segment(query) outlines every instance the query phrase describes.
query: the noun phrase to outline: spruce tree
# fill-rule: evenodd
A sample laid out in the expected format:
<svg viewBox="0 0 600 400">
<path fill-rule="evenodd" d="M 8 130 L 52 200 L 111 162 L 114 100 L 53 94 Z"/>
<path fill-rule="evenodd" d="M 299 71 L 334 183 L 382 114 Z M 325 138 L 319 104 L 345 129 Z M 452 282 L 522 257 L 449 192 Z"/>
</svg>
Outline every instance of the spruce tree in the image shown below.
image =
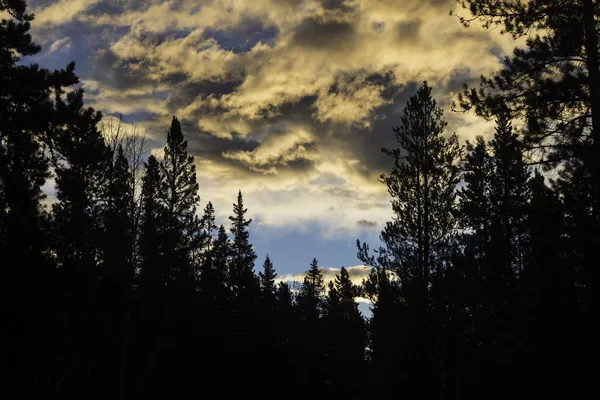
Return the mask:
<svg viewBox="0 0 600 400">
<path fill-rule="evenodd" d="M 168 275 L 164 267 L 165 259 L 162 238 L 165 227 L 166 211 L 158 200 L 158 196 L 161 186 L 161 182 L 163 178 L 157 158 L 151 154 L 148 159 L 146 165 L 146 170 L 143 178 L 142 187 L 142 207 L 140 241 L 140 279 L 139 286 L 142 294 L 147 290 L 149 298 L 153 297 L 159 289 L 167 283 Z"/>
<path fill-rule="evenodd" d="M 101 311 L 103 307 L 99 285 L 101 278 L 101 246 L 103 227 L 102 223 L 104 190 L 106 183 L 106 171 L 111 155 L 97 126 L 102 114 L 83 106 L 83 90 L 66 93 L 66 101 L 57 96 L 57 108 L 65 117 L 55 128 L 56 162 L 55 168 L 57 202 L 52 206 L 53 218 L 52 250 L 55 254 L 64 287 L 61 310 L 64 318 L 69 324 L 65 324 L 63 356 L 64 371 L 70 370 L 75 359 L 81 360 L 70 374 L 73 378 L 72 386 L 65 387 L 65 393 L 71 391 L 87 393 L 98 383 L 93 381 L 100 366 L 94 356 L 100 347 L 102 327 Z"/>
<path fill-rule="evenodd" d="M 132 172 L 122 146 L 118 145 L 113 151 L 115 154 L 109 164 L 103 214 L 103 237 L 101 241 L 102 262 L 100 275 L 101 279 L 100 286 L 103 311 L 108 315 L 104 318 L 102 344 L 104 357 L 102 367 L 105 372 L 101 379 L 105 379 L 111 383 L 100 386 L 104 396 L 123 396 L 125 388 L 125 367 L 129 349 L 134 264 L 133 243 L 135 234 L 133 230 L 131 210 L 132 194 L 130 189 L 131 177 Z M 114 380 L 115 375 L 120 378 Z"/>
<path fill-rule="evenodd" d="M 438 273 L 442 269 L 448 253 L 449 241 L 455 230 L 454 205 L 456 186 L 458 179 L 458 168 L 456 164 L 460 151 L 456 134 L 446 138 L 443 134 L 447 124 L 442 119 L 442 111 L 431 96 L 431 89 L 426 82 L 408 102 L 403 113 L 400 126 L 394 129 L 398 147 L 391 149 L 383 149 L 384 153 L 393 158 L 394 166 L 390 174 L 381 176 L 381 180 L 387 187 L 392 199 L 393 218 L 382 231 L 381 238 L 385 245 L 406 290 L 410 284 L 415 292 L 414 300 L 420 303 L 423 308 L 428 300 L 428 292 L 432 274 Z"/>
<path fill-rule="evenodd" d="M 300 396 L 305 396 L 315 391 L 322 392 L 326 390 L 328 378 L 326 372 L 326 343 L 322 341 L 323 329 L 322 317 L 325 291 L 323 274 L 319 267 L 316 257 L 310 264 L 310 268 L 304 278 L 296 299 L 297 303 L 297 335 L 298 379 L 301 383 L 299 391 Z"/>
<path fill-rule="evenodd" d="M 380 237 L 385 246 L 380 251 L 379 264 L 394 271 L 401 280 L 402 293 L 408 307 L 402 323 L 407 326 L 407 340 L 409 344 L 403 357 L 413 362 L 413 368 L 406 370 L 407 384 L 405 390 L 415 396 L 419 393 L 428 396 L 434 388 L 443 388 L 445 384 L 442 359 L 443 345 L 443 305 L 439 296 L 430 299 L 430 294 L 441 293 L 433 290 L 448 268 L 457 225 L 455 205 L 456 187 L 459 179 L 458 160 L 461 151 L 456 134 L 446 137 L 443 132 L 447 124 L 442 118 L 443 113 L 431 95 L 431 88 L 426 83 L 410 98 L 403 112 L 399 126 L 394 128 L 397 144 L 397 148 L 381 150 L 394 160 L 394 166 L 389 175 L 382 175 L 380 181 L 386 185 L 391 196 L 393 215 L 392 220 L 386 223 Z"/>
<path fill-rule="evenodd" d="M 195 236 L 198 225 L 196 214 L 196 209 L 199 199 L 194 157 L 187 153 L 187 143 L 184 139 L 180 124 L 177 118 L 173 117 L 170 128 L 167 133 L 167 142 L 164 148 L 164 158 L 160 161 L 161 172 L 163 176 L 159 193 L 159 198 L 165 210 L 165 235 L 164 239 L 171 284 L 187 293 L 192 290 L 193 280 L 191 253 L 196 246 L 192 241 Z"/>
<path fill-rule="evenodd" d="M 350 397 L 359 396 L 363 386 L 355 378 L 355 374 L 366 374 L 366 325 L 354 299 L 359 293 L 359 288 L 352 283 L 347 269 L 342 267 L 339 274 L 328 285 L 328 292 L 324 307 L 324 327 L 329 344 L 327 351 L 327 373 L 329 381 L 328 392 L 339 397 Z"/>
<path fill-rule="evenodd" d="M 233 237 L 231 259 L 229 269 L 229 275 L 231 288 L 235 296 L 254 296 L 257 294 L 258 282 L 254 273 L 254 264 L 256 257 L 255 253 L 249 239 L 248 227 L 253 219 L 246 219 L 247 209 L 244 208 L 242 194 L 240 190 L 238 193 L 237 202 L 233 204 L 233 215 L 229 217 L 231 224 L 230 230 Z"/>
<path fill-rule="evenodd" d="M 275 279 L 277 275 L 274 268 L 269 256 L 267 255 L 263 265 L 263 270 L 259 273 L 259 277 L 261 289 L 262 297 L 267 301 L 275 299 L 276 292 Z"/>
<path fill-rule="evenodd" d="M 233 391 L 232 396 L 255 396 L 256 390 L 253 385 L 257 377 L 257 372 L 251 367 L 259 352 L 255 345 L 259 341 L 260 329 L 255 322 L 259 316 L 260 287 L 258 278 L 254 273 L 254 264 L 256 257 L 253 247 L 249 240 L 249 234 L 248 227 L 253 220 L 245 218 L 248 209 L 244 208 L 242 193 L 238 191 L 237 202 L 233 204 L 233 215 L 229 217 L 231 224 L 230 231 L 233 237 L 231 241 L 231 250 L 229 262 L 228 275 L 231 294 L 233 301 L 231 305 L 233 317 L 232 322 L 232 332 L 233 348 L 236 353 L 234 370 L 240 378 L 240 385 L 236 388 L 231 388 Z"/>
</svg>

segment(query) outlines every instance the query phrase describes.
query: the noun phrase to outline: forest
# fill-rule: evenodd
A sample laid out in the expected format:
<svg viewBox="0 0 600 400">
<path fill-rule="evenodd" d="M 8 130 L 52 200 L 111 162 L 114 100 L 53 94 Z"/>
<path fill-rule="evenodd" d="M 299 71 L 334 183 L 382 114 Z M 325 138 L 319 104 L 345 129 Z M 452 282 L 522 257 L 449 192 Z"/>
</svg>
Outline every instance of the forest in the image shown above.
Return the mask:
<svg viewBox="0 0 600 400">
<path fill-rule="evenodd" d="M 516 39 L 527 36 L 526 48 L 516 48 L 496 74 L 482 77 L 478 87 L 465 87 L 453 105 L 453 112 L 473 113 L 495 124 L 494 136 L 463 142 L 450 131 L 426 81 L 407 101 L 397 126 L 389 128 L 398 146 L 381 150 L 395 166 L 379 179 L 390 195 L 390 219 L 380 233 L 381 246 L 374 249 L 357 239 L 357 257 L 372 270 L 361 286 L 353 284 L 346 268 L 331 282 L 325 281 L 317 259 L 305 260 L 310 272 L 296 287 L 277 280 L 276 268 L 268 257 L 258 261 L 249 234 L 250 220 L 241 191 L 233 204 L 228 226 L 217 226 L 213 204 L 201 207 L 195 163 L 177 117 L 171 119 L 163 155 L 147 154 L 142 137 L 122 134 L 119 125 L 103 125 L 103 114 L 85 105 L 73 62 L 56 71 L 21 61 L 41 51 L 28 32 L 34 20 L 23 0 L 0 0 L 0 230 L 2 399 L 273 398 L 429 399 L 598 398 L 600 391 L 600 97 L 599 27 L 600 5 L 590 0 L 459 0 L 465 14 L 455 22 L 501 29 Z M 56 200 L 48 207 L 42 188 L 50 178 L 55 182 Z M 355 298 L 370 299 L 372 315 L 368 318 L 360 313 Z"/>
</svg>

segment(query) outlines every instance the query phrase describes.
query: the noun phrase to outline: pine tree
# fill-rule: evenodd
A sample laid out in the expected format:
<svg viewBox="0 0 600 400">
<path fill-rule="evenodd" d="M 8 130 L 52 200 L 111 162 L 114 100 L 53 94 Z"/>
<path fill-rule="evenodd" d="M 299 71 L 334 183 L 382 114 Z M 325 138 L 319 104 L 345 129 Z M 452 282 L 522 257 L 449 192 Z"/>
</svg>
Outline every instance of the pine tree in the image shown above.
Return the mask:
<svg viewBox="0 0 600 400">
<path fill-rule="evenodd" d="M 406 319 L 406 303 L 401 293 L 400 282 L 392 272 L 382 266 L 374 266 L 367 279 L 362 282 L 362 294 L 373 303 L 370 309 L 372 313 L 369 323 L 368 341 L 369 379 L 373 384 L 375 394 L 383 396 L 388 392 L 387 385 L 391 379 L 399 380 L 402 385 L 407 388 L 411 388 L 409 369 L 415 367 L 399 361 L 406 358 L 409 344 L 407 332 L 403 324 Z M 366 262 L 372 266 L 372 262 Z"/>
<path fill-rule="evenodd" d="M 187 148 L 187 142 L 183 138 L 180 122 L 174 116 L 167 134 L 167 141 L 164 151 L 164 157 L 160 163 L 162 174 L 164 178 L 161 182 L 159 197 L 165 210 L 165 245 L 170 274 L 170 284 L 174 284 L 187 293 L 192 290 L 193 278 L 191 256 L 192 249 L 197 245 L 190 242 L 195 236 L 198 224 L 196 217 L 196 208 L 199 201 L 198 190 L 194 160 L 193 156 L 188 155 Z"/>
<path fill-rule="evenodd" d="M 341 397 L 358 397 L 363 386 L 355 378 L 355 374 L 366 374 L 366 325 L 354 299 L 358 295 L 359 289 L 351 281 L 348 271 L 342 266 L 339 274 L 328 285 L 329 289 L 324 308 L 324 326 L 329 344 L 327 351 L 327 374 L 329 381 L 329 393 Z"/>
<path fill-rule="evenodd" d="M 229 280 L 228 273 L 229 275 L 228 267 L 230 262 L 232 251 L 232 244 L 223 225 L 220 225 L 218 229 L 217 236 L 213 243 L 212 258 L 213 272 L 215 281 L 219 283 L 219 287 L 220 293 L 216 296 L 221 299 L 221 302 L 225 302 L 231 298 L 231 294 L 230 289 L 227 285 Z"/>
<path fill-rule="evenodd" d="M 579 192 L 582 201 L 589 202 L 588 207 L 576 207 L 586 215 L 579 215 L 576 229 L 582 237 L 574 252 L 586 271 L 586 318 L 589 322 L 587 340 L 593 341 L 600 326 L 595 316 L 600 312 L 600 274 L 596 266 L 600 244 L 600 60 L 598 49 L 599 30 L 596 18 L 600 10 L 598 3 L 591 0 L 540 1 L 520 2 L 505 0 L 468 0 L 459 2 L 472 13 L 473 18 L 461 20 L 467 25 L 474 21 L 481 21 L 484 27 L 500 26 L 515 38 L 527 37 L 526 46 L 517 48 L 503 62 L 504 68 L 489 77 L 482 77 L 479 88 L 466 88 L 459 100 L 461 109 L 472 110 L 489 120 L 497 116 L 499 107 L 507 107 L 512 117 L 525 121 L 524 142 L 526 149 L 535 150 L 533 160 L 550 169 L 558 166 L 567 170 L 577 179 L 570 180 L 565 192 Z"/>
<path fill-rule="evenodd" d="M 260 287 L 258 278 L 254 273 L 254 264 L 256 257 L 253 247 L 249 240 L 249 233 L 248 228 L 253 219 L 246 219 L 247 209 L 244 208 L 242 194 L 239 190 L 236 204 L 233 204 L 233 215 L 229 217 L 231 224 L 230 231 L 233 236 L 231 243 L 231 250 L 229 262 L 228 275 L 232 299 L 232 333 L 233 348 L 236 352 L 235 361 L 235 372 L 240 378 L 240 385 L 236 388 L 232 388 L 231 396 L 247 396 L 254 397 L 256 392 L 254 383 L 258 377 L 257 372 L 252 367 L 254 359 L 259 356 L 259 351 L 254 344 L 259 341 L 260 330 L 256 323 L 259 314 Z"/>
<path fill-rule="evenodd" d="M 573 155 L 572 150 L 580 143 L 586 142 L 592 146 L 592 152 L 584 160 L 590 170 L 595 171 L 600 147 L 597 137 L 600 126 L 600 101 L 597 97 L 600 81 L 598 50 L 598 27 L 593 18 L 598 12 L 598 5 L 591 0 L 572 1 L 568 0 L 559 2 L 547 0 L 532 2 L 517 2 L 510 0 L 460 0 L 460 4 L 471 12 L 472 18 L 460 18 L 464 25 L 469 26 L 471 22 L 478 21 L 486 28 L 502 25 L 502 30 L 516 38 L 527 37 L 526 48 L 516 48 L 511 57 L 506 57 L 503 69 L 489 77 L 482 77 L 479 89 L 467 88 L 459 98 L 459 104 L 464 109 L 474 109 L 476 113 L 487 119 L 494 119 L 503 108 L 507 108 L 512 117 L 522 117 L 526 124 L 525 136 L 527 145 L 537 146 L 549 161 L 557 162 Z M 533 34 L 534 30 L 545 34 Z"/>
<path fill-rule="evenodd" d="M 525 254 L 524 210 L 529 198 L 529 188 L 528 183 L 530 174 L 525 163 L 521 141 L 513 131 L 507 114 L 502 112 L 496 121 L 497 125 L 494 136 L 490 144 L 493 152 L 492 161 L 494 172 L 490 190 L 490 201 L 493 205 L 491 218 L 496 220 L 502 227 L 506 243 L 508 267 L 516 274 L 522 272 Z"/>
<path fill-rule="evenodd" d="M 326 388 L 327 377 L 326 372 L 326 345 L 322 339 L 323 328 L 322 317 L 325 290 L 323 274 L 319 267 L 316 257 L 310 264 L 310 268 L 305 277 L 296 298 L 297 304 L 298 327 L 296 329 L 297 334 L 298 380 L 301 384 L 299 391 L 300 397 L 316 392 L 323 392 Z"/>
<path fill-rule="evenodd" d="M 199 220 L 200 224 L 199 235 L 200 235 L 198 248 L 199 254 L 196 258 L 196 262 L 200 265 L 200 280 L 205 273 L 208 278 L 212 271 L 212 256 L 214 236 L 217 232 L 215 209 L 210 201 L 207 205 L 204 209 L 203 217 Z"/>
<path fill-rule="evenodd" d="M 384 153 L 393 158 L 394 166 L 390 174 L 381 176 L 381 182 L 385 184 L 391 197 L 393 216 L 381 233 L 381 239 L 385 246 L 380 252 L 380 259 L 398 275 L 402 283 L 402 294 L 408 305 L 405 324 L 409 325 L 407 336 L 409 344 L 403 357 L 414 362 L 412 369 L 407 370 L 407 392 L 426 396 L 435 388 L 443 388 L 445 384 L 442 358 L 443 346 L 443 307 L 440 296 L 430 299 L 430 292 L 441 279 L 449 264 L 457 224 L 455 208 L 456 187 L 459 178 L 457 161 L 461 151 L 455 134 L 446 138 L 443 134 L 447 123 L 442 118 L 443 113 L 431 95 L 431 88 L 426 83 L 409 99 L 403 113 L 400 126 L 394 129 L 398 147 L 391 149 L 382 149 Z"/>
<path fill-rule="evenodd" d="M 458 181 L 458 170 L 456 163 L 460 151 L 456 134 L 447 138 L 442 135 L 447 122 L 442 120 L 442 111 L 431 96 L 431 89 L 425 82 L 416 95 L 412 96 L 405 107 L 400 126 L 394 129 L 398 146 L 394 149 L 383 149 L 383 152 L 394 159 L 395 165 L 389 175 L 382 175 L 381 180 L 388 187 L 388 191 L 392 198 L 393 219 L 386 224 L 381 236 L 406 291 L 411 284 L 416 291 L 414 299 L 423 307 L 428 300 L 428 289 L 432 279 L 430 275 L 438 272 L 442 269 L 450 238 L 454 231 L 456 223 L 454 213 L 455 188 Z"/>
<path fill-rule="evenodd" d="M 0 391 L 1 397 L 49 397 L 48 386 L 54 386 L 60 373 L 56 367 L 62 351 L 57 344 L 62 336 L 53 326 L 61 307 L 54 302 L 56 283 L 60 281 L 48 252 L 48 219 L 41 203 L 44 198 L 41 187 L 50 175 L 50 160 L 47 146 L 51 144 L 53 124 L 62 117 L 51 98 L 77 82 L 72 62 L 63 70 L 51 72 L 36 65 L 25 65 L 24 57 L 37 54 L 41 47 L 34 43 L 29 32 L 33 15 L 27 13 L 26 2 L 22 0 L 0 1 L 0 86 L 1 90 L 0 101 L 0 256 L 3 274 L 0 286 L 0 301 L 3 305 L 0 310 L 4 316 L 0 335 L 5 338 L 1 353 L 5 359 L 15 361 L 4 376 L 7 383 Z"/>
<path fill-rule="evenodd" d="M 209 397 L 219 397 L 231 389 L 227 386 L 232 372 L 230 364 L 237 356 L 233 350 L 235 346 L 234 324 L 230 292 L 227 286 L 227 269 L 231 251 L 231 244 L 224 226 L 220 225 L 209 252 L 204 254 L 200 282 L 200 286 L 203 302 L 200 307 L 205 310 L 200 326 L 200 333 L 201 341 L 199 351 L 202 355 L 204 362 L 199 367 L 197 373 L 205 377 L 204 382 L 204 393 Z M 213 211 L 211 203 L 205 208 L 204 223 L 205 229 L 212 230 Z"/>
<path fill-rule="evenodd" d="M 149 298 L 154 296 L 159 289 L 167 283 L 168 275 L 164 268 L 165 259 L 162 238 L 165 227 L 166 212 L 158 200 L 158 196 L 161 186 L 161 182 L 163 178 L 158 161 L 155 156 L 151 155 L 148 159 L 142 185 L 142 210 L 140 240 L 140 280 L 139 285 L 142 293 L 147 290 Z"/>
<path fill-rule="evenodd" d="M 274 268 L 269 256 L 267 255 L 263 265 L 263 271 L 259 272 L 259 277 L 262 295 L 263 299 L 269 301 L 275 299 L 276 292 L 275 279 L 277 275 Z"/>
<path fill-rule="evenodd" d="M 65 341 L 62 351 L 64 367 L 63 373 L 70 371 L 73 385 L 63 389 L 65 393 L 91 390 L 98 383 L 93 381 L 99 366 L 94 356 L 99 349 L 102 326 L 101 311 L 103 307 L 99 285 L 101 278 L 101 256 L 103 196 L 110 153 L 97 126 L 102 116 L 90 108 L 84 108 L 82 90 L 67 93 L 65 101 L 57 96 L 57 108 L 65 118 L 55 127 L 56 160 L 56 194 L 58 202 L 53 205 L 53 229 L 52 248 L 57 260 L 65 290 L 60 308 L 66 321 L 63 337 Z M 75 369 L 71 366 L 76 360 L 80 360 Z"/>
<path fill-rule="evenodd" d="M 571 347 L 576 341 L 579 309 L 575 280 L 576 270 L 571 263 L 572 246 L 566 234 L 567 229 L 559 198 L 556 192 L 549 187 L 541 174 L 537 173 L 529 182 L 531 190 L 531 200 L 526 208 L 526 222 L 529 249 L 524 270 L 519 279 L 520 307 L 528 329 L 528 340 L 523 346 L 523 363 L 531 372 L 526 389 L 530 393 L 565 394 L 572 391 L 572 386 L 586 372 L 577 366 L 590 365 L 588 353 L 580 359 L 573 356 Z M 556 384 L 546 388 L 542 383 L 549 379 L 556 380 Z"/>
<path fill-rule="evenodd" d="M 490 237 L 490 211 L 492 207 L 490 195 L 491 188 L 490 183 L 494 172 L 487 144 L 482 136 L 477 136 L 474 143 L 466 142 L 466 152 L 462 166 L 464 186 L 458 191 L 460 215 L 460 227 L 469 231 L 463 235 L 463 241 L 468 247 L 468 251 L 477 262 L 480 271 L 482 262 L 485 257 L 485 250 Z"/>
<path fill-rule="evenodd" d="M 123 147 L 119 145 L 116 149 L 115 154 L 109 164 L 103 214 L 103 223 L 104 229 L 101 243 L 102 257 L 100 290 L 103 307 L 105 313 L 102 342 L 104 356 L 102 360 L 102 371 L 106 371 L 98 377 L 111 383 L 99 386 L 97 391 L 105 396 L 111 396 L 124 395 L 125 385 L 125 367 L 128 350 L 130 331 L 134 266 L 133 242 L 135 233 L 133 229 L 131 212 L 132 192 L 130 188 L 132 172 L 124 153 Z M 119 377 L 118 382 L 114 377 L 113 371 L 119 371 Z"/>
<path fill-rule="evenodd" d="M 83 90 L 67 93 L 66 102 L 58 99 L 57 107 L 68 116 L 59 127 L 56 133 L 56 148 L 59 158 L 56 168 L 56 194 L 58 201 L 53 207 L 54 223 L 56 230 L 56 252 L 59 264 L 76 275 L 90 271 L 97 265 L 99 258 L 98 254 L 100 233 L 101 201 L 105 182 L 105 173 L 109 160 L 110 153 L 97 127 L 102 115 L 89 108 L 85 109 L 83 103 Z"/>
<path fill-rule="evenodd" d="M 237 201 L 233 206 L 233 215 L 229 217 L 231 224 L 230 230 L 233 236 L 231 260 L 229 270 L 230 285 L 235 296 L 255 296 L 257 293 L 258 282 L 254 273 L 254 263 L 256 256 L 252 246 L 249 241 L 249 236 L 248 227 L 253 219 L 246 219 L 246 215 L 247 209 L 244 208 L 242 194 L 239 190 Z"/>
</svg>

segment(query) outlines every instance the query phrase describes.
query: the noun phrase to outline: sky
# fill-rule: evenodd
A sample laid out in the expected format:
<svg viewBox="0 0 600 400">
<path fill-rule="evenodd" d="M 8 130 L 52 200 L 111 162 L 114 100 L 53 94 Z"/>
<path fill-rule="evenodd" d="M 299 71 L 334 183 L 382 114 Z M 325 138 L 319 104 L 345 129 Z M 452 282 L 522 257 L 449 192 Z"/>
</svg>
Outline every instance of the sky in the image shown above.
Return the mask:
<svg viewBox="0 0 600 400">
<path fill-rule="evenodd" d="M 36 18 L 32 24 L 33 39 L 44 49 L 32 60 L 47 68 L 61 68 L 74 59 L 87 104 L 109 116 L 121 115 L 126 126 L 135 126 L 147 135 L 149 147 L 160 153 L 173 114 L 180 118 L 190 153 L 195 156 L 202 209 L 209 200 L 215 205 L 219 221 L 226 224 L 239 189 L 252 219 L 251 238 L 258 255 L 258 267 L 269 253 L 281 277 L 302 277 L 314 256 L 329 273 L 342 266 L 360 266 L 356 253 L 356 239 L 378 246 L 378 234 L 391 215 L 390 197 L 378 177 L 392 167 L 391 159 L 381 154 L 381 148 L 396 146 L 392 128 L 397 125 L 405 103 L 425 79 L 429 83 L 449 125 L 447 133 L 456 132 L 462 140 L 490 134 L 494 127 L 473 115 L 451 112 L 450 103 L 465 83 L 476 84 L 480 77 L 500 69 L 503 56 L 511 52 L 516 42 L 496 30 L 487 31 L 475 24 L 466 30 L 449 11 L 468 16 L 453 0 L 35 0 L 28 3 Z M 365 276 L 363 267 L 352 269 L 356 281 Z"/>
</svg>

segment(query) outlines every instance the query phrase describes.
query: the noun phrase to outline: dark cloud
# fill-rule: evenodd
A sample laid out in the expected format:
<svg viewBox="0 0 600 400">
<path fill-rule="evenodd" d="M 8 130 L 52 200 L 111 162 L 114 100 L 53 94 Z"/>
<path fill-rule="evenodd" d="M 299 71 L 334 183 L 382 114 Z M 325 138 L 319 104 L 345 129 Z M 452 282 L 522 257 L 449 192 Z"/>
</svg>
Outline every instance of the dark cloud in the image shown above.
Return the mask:
<svg viewBox="0 0 600 400">
<path fill-rule="evenodd" d="M 186 77 L 184 74 L 180 79 L 181 84 L 174 86 L 168 99 L 166 104 L 167 108 L 173 112 L 178 109 L 186 107 L 199 98 L 206 99 L 210 96 L 219 99 L 224 95 L 232 93 L 242 82 L 242 80 L 230 81 L 210 81 L 206 80 L 197 82 L 186 82 Z M 199 109 L 194 116 L 206 115 L 207 112 L 214 113 L 220 113 L 228 111 L 222 107 L 221 109 L 205 110 Z"/>
<path fill-rule="evenodd" d="M 377 222 L 371 221 L 364 219 L 360 219 L 362 220 L 357 221 L 357 225 L 362 228 L 374 228 L 377 226 Z"/>
<path fill-rule="evenodd" d="M 116 16 L 124 12 L 125 8 L 125 4 L 107 1 L 97 2 L 99 3 L 94 4 L 88 8 L 86 13 L 90 15 L 100 15 L 104 14 L 112 16 Z"/>
<path fill-rule="evenodd" d="M 219 29 L 208 29 L 203 32 L 205 36 L 215 39 L 221 48 L 232 51 L 235 53 L 242 53 L 248 51 L 260 42 L 272 45 L 280 31 L 275 26 L 264 26 L 261 20 L 248 18 L 232 29 L 223 30 Z"/>
<path fill-rule="evenodd" d="M 416 39 L 418 37 L 422 24 L 423 23 L 421 19 L 414 19 L 416 20 L 405 21 L 401 21 L 396 24 L 395 29 L 398 39 L 403 41 L 412 40 Z"/>
<path fill-rule="evenodd" d="M 395 146 L 396 142 L 393 127 L 398 125 L 402 110 L 410 96 L 414 95 L 418 87 L 417 83 L 409 83 L 401 87 L 397 87 L 391 81 L 384 91 L 390 102 L 376 110 L 369 128 L 353 127 L 343 130 L 338 128 L 336 124 L 329 124 L 329 131 L 336 133 L 326 136 L 323 145 L 327 148 L 344 149 L 352 157 L 359 160 L 359 164 L 355 167 L 357 173 L 370 182 L 376 182 L 380 175 L 389 171 L 393 165 L 393 161 L 388 157 L 382 154 L 381 149 Z M 383 79 L 384 75 L 380 75 L 378 79 Z"/>
<path fill-rule="evenodd" d="M 313 18 L 306 18 L 296 29 L 292 38 L 292 42 L 298 46 L 313 49 L 331 49 L 340 50 L 352 48 L 355 43 L 355 31 L 352 23 L 344 22 L 330 21 L 326 22 L 320 21 Z"/>
<path fill-rule="evenodd" d="M 321 2 L 323 9 L 328 10 L 338 10 L 347 11 L 351 10 L 351 6 L 349 5 L 348 4 L 346 0 L 321 0 Z"/>
<path fill-rule="evenodd" d="M 117 57 L 109 48 L 98 52 L 95 56 L 95 62 L 90 65 L 87 76 L 110 87 L 126 90 L 150 85 L 153 81 L 150 77 L 150 72 L 152 65 L 148 59 L 137 59 L 133 53 L 130 59 L 124 60 Z M 135 68 L 131 67 L 135 64 Z"/>
</svg>

